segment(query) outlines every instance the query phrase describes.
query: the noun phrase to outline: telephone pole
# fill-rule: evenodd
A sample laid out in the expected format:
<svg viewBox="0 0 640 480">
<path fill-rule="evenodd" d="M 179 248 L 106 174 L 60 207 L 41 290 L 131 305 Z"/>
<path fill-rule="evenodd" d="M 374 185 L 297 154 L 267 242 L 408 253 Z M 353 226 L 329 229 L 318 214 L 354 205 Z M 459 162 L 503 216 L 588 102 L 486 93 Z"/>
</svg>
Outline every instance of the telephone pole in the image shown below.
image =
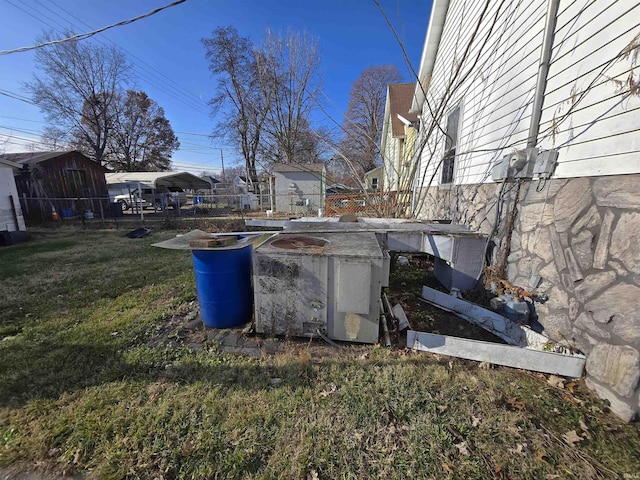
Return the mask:
<svg viewBox="0 0 640 480">
<path fill-rule="evenodd" d="M 222 183 L 226 183 L 225 172 L 224 166 L 224 162 L 223 149 L 219 149 L 221 154 L 222 175 Z"/>
</svg>

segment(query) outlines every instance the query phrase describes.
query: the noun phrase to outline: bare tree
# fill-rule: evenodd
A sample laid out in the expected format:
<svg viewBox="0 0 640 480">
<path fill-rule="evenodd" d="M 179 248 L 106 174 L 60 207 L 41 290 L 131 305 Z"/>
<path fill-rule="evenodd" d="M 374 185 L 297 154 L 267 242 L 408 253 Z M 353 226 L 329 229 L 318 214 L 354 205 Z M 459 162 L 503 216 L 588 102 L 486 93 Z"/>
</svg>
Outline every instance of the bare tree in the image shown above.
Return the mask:
<svg viewBox="0 0 640 480">
<path fill-rule="evenodd" d="M 83 150 L 99 164 L 103 165 L 113 116 L 113 104 L 121 87 L 130 77 L 131 69 L 122 51 L 114 47 L 100 47 L 87 42 L 74 41 L 56 44 L 37 50 L 35 55 L 39 74 L 34 75 L 32 80 L 24 85 L 31 94 L 33 101 L 45 115 L 47 122 Z M 46 34 L 40 40 L 44 42 L 55 39 L 51 34 Z"/>
<path fill-rule="evenodd" d="M 224 113 L 224 119 L 216 127 L 219 136 L 226 138 L 239 147 L 245 160 L 245 168 L 251 178 L 257 178 L 256 161 L 260 145 L 263 124 L 267 109 L 267 103 L 259 84 L 256 55 L 253 44 L 249 38 L 240 36 L 234 27 L 221 27 L 213 30 L 211 38 L 202 39 L 211 72 L 217 77 L 217 87 L 216 94 L 210 102 L 213 114 Z"/>
<path fill-rule="evenodd" d="M 261 90 L 268 104 L 265 121 L 266 145 L 263 151 L 268 161 L 288 163 L 300 162 L 304 156 L 304 148 L 308 148 L 308 134 L 310 130 L 310 118 L 321 90 L 321 81 L 319 72 L 320 58 L 317 41 L 304 32 L 289 31 L 285 36 L 279 36 L 268 29 L 261 53 L 257 57 Z"/>
<path fill-rule="evenodd" d="M 115 109 L 109 142 L 109 157 L 108 164 L 117 171 L 144 171 L 167 170 L 171 167 L 170 157 L 179 146 L 179 142 L 164 114 L 164 110 L 143 91 L 128 90 L 125 96 L 120 97 L 114 105 Z"/>
<path fill-rule="evenodd" d="M 339 146 L 344 162 L 352 163 L 345 169 L 360 177 L 365 172 L 375 168 L 379 162 L 379 148 L 383 127 L 386 93 L 389 84 L 401 82 L 401 74 L 395 65 L 382 65 L 380 66 L 372 66 L 362 71 L 359 77 L 352 84 L 348 106 L 343 125 L 344 136 Z"/>
</svg>

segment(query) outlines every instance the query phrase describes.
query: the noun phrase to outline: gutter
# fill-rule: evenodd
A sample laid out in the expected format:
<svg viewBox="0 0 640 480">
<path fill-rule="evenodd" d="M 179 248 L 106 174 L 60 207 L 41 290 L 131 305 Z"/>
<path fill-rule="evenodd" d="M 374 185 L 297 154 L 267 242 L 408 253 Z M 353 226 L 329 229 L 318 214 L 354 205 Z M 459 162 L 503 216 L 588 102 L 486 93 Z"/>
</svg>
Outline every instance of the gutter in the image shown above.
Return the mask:
<svg viewBox="0 0 640 480">
<path fill-rule="evenodd" d="M 424 101 L 426 99 L 424 90 L 428 89 L 428 85 L 421 84 L 430 78 L 434 67 L 439 46 L 441 39 L 450 2 L 450 0 L 434 0 L 432 7 L 419 69 L 415 92 L 411 107 L 408 113 L 421 113 Z"/>
<path fill-rule="evenodd" d="M 546 22 L 542 46 L 542 55 L 539 67 L 534 99 L 532 109 L 532 114 L 527 143 L 527 147 L 533 148 L 537 144 L 545 92 L 549 69 L 554 39 L 557 16 L 560 0 L 549 0 L 547 9 Z"/>
</svg>

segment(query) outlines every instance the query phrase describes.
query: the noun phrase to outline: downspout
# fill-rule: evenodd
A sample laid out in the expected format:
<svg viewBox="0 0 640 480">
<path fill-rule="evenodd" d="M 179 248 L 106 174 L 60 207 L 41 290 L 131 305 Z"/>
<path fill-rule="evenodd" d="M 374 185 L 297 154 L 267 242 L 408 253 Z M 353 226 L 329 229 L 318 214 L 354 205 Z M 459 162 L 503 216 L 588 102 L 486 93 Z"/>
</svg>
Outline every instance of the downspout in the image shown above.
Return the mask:
<svg viewBox="0 0 640 480">
<path fill-rule="evenodd" d="M 557 16 L 560 0 L 548 0 L 546 22 L 541 50 L 541 56 L 534 96 L 531 119 L 527 142 L 527 149 L 533 149 L 537 144 L 545 92 L 551 57 L 554 39 Z M 507 266 L 515 220 L 517 214 L 520 191 L 524 181 L 519 179 L 515 189 L 513 205 L 507 217 L 507 223 L 505 227 L 505 238 L 498 256 L 494 271 L 498 279 L 505 279 L 507 275 Z"/>
<path fill-rule="evenodd" d="M 542 46 L 542 54 L 539 66 L 531 119 L 527 143 L 527 147 L 535 147 L 537 143 L 547 80 L 552 52 L 558 11 L 560 0 L 549 0 L 546 18 L 546 23 Z"/>
</svg>

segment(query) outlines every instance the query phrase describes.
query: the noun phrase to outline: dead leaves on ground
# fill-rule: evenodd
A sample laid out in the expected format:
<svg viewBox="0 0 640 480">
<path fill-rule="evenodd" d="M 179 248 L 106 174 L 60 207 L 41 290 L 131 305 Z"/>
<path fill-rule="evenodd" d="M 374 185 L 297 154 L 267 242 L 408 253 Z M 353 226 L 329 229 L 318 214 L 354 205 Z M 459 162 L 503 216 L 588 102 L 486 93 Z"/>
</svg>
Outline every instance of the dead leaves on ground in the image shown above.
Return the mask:
<svg viewBox="0 0 640 480">
<path fill-rule="evenodd" d="M 576 429 L 565 432 L 562 436 L 563 441 L 569 446 L 574 447 L 576 444 L 585 440 L 590 440 L 591 438 L 588 427 L 585 422 L 584 419 L 580 419 L 579 422 L 580 429 L 580 433 L 577 433 Z"/>
<path fill-rule="evenodd" d="M 468 456 L 470 455 L 469 446 L 467 442 L 463 441 L 455 445 L 461 455 Z"/>
<path fill-rule="evenodd" d="M 550 375 L 547 380 L 547 384 L 551 385 L 551 386 L 556 388 L 563 389 L 565 388 L 565 384 L 564 379 L 555 375 Z"/>
<path fill-rule="evenodd" d="M 516 448 L 509 448 L 508 451 L 513 454 L 526 455 L 527 453 L 527 443 L 517 443 L 515 447 Z"/>
<path fill-rule="evenodd" d="M 506 398 L 506 403 L 511 409 L 520 411 L 524 411 L 525 409 L 525 405 L 524 401 L 520 400 L 515 397 L 511 397 L 507 399 Z"/>
</svg>

